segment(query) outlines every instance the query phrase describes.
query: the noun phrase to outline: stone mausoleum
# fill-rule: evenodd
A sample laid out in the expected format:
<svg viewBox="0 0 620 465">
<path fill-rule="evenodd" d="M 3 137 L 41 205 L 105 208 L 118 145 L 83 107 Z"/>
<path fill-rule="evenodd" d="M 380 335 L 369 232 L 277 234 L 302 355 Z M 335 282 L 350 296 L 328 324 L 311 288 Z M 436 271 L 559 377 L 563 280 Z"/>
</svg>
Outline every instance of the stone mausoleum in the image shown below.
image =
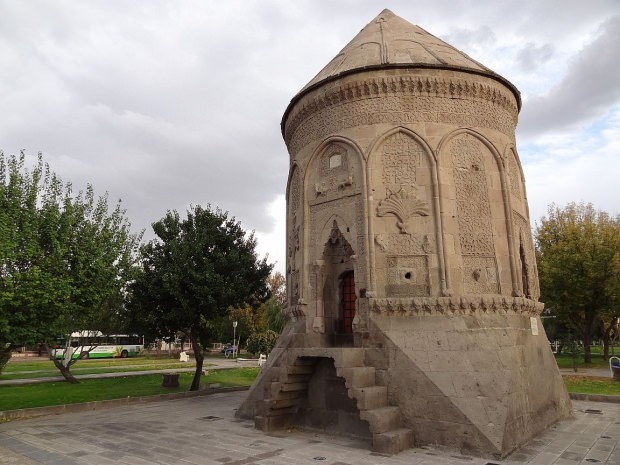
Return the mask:
<svg viewBox="0 0 620 465">
<path fill-rule="evenodd" d="M 433 35 L 386 10 L 374 19 L 291 100 L 282 120 L 282 132 L 291 157 L 287 190 L 287 243 L 288 325 L 237 414 L 254 420 L 257 427 L 267 431 L 292 426 L 366 438 L 377 452 L 394 453 L 414 445 L 435 444 L 482 456 L 503 457 L 558 420 L 571 414 L 571 406 L 539 317 L 542 309 L 524 179 L 515 141 L 515 130 L 521 103 L 519 92 L 509 81 Z"/>
</svg>

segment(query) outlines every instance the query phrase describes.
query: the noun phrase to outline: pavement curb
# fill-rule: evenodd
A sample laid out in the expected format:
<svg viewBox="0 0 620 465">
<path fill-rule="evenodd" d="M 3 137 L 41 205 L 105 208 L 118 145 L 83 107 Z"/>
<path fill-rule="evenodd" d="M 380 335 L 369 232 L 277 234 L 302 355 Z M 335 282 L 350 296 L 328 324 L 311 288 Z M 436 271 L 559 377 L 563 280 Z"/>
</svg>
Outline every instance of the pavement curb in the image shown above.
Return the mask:
<svg viewBox="0 0 620 465">
<path fill-rule="evenodd" d="M 8 422 L 49 415 L 54 415 L 66 413 L 106 409 L 129 405 L 143 404 L 157 402 L 204 396 L 219 393 L 224 393 L 238 391 L 249 390 L 249 386 L 235 387 L 211 388 L 197 391 L 189 391 L 155 395 L 151 396 L 130 397 L 82 403 L 68 404 L 54 406 L 0 411 L 0 423 Z"/>
<path fill-rule="evenodd" d="M 573 393 L 569 393 L 571 400 L 577 400 L 597 402 L 620 403 L 620 396 L 609 395 L 591 394 Z"/>
</svg>

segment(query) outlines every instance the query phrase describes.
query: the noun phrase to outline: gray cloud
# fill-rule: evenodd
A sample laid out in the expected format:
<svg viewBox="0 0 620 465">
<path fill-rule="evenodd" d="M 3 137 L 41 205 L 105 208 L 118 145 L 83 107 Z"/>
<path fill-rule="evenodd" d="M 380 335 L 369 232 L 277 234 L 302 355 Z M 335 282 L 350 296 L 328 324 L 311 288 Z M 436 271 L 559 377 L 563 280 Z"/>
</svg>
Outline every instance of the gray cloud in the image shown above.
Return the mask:
<svg viewBox="0 0 620 465">
<path fill-rule="evenodd" d="M 288 169 L 288 155 L 280 133 L 280 119 L 291 98 L 349 42 L 357 32 L 386 7 L 460 49 L 516 83 L 527 82 L 541 97 L 525 102 L 521 125 L 529 136 L 603 113 L 617 97 L 618 19 L 606 23 L 599 36 L 567 65 L 563 51 L 568 44 L 579 43 L 610 15 L 620 13 L 617 0 L 603 0 L 593 3 L 567 0 L 559 12 L 548 2 L 510 0 L 473 8 L 470 3 L 441 0 L 428 4 L 387 0 L 379 6 L 374 0 L 265 0 L 260 2 L 196 0 L 105 1 L 33 0 L 23 2 L 0 0 L 0 91 L 4 103 L 0 118 L 0 148 L 13 154 L 26 147 L 33 156 L 41 149 L 53 170 L 79 188 L 91 182 L 97 192 L 109 191 L 111 199 L 121 198 L 136 229 L 147 228 L 170 208 L 182 211 L 191 204 L 211 203 L 231 212 L 248 228 L 260 231 L 266 236 L 273 231 L 274 223 L 267 207 L 284 193 Z M 271 256 L 283 264 L 284 246 L 281 240 L 271 245 Z M 549 79 L 535 82 L 542 71 L 562 82 L 550 90 Z M 532 70 L 522 67 L 548 60 L 532 79 Z"/>
<path fill-rule="evenodd" d="M 620 60 L 620 15 L 606 21 L 601 27 L 601 33 L 597 38 L 577 53 L 569 65 L 564 79 L 546 94 L 534 97 L 525 102 L 520 127 L 520 134 L 530 137 L 534 135 L 556 130 L 568 130 L 578 124 L 586 124 L 595 118 L 604 116 L 609 108 L 620 101 L 620 81 L 618 75 Z"/>
<path fill-rule="evenodd" d="M 543 44 L 538 46 L 532 43 L 528 43 L 517 53 L 516 57 L 517 61 L 524 72 L 533 72 L 543 63 L 549 60 L 554 55 L 554 48 L 552 44 Z"/>
</svg>

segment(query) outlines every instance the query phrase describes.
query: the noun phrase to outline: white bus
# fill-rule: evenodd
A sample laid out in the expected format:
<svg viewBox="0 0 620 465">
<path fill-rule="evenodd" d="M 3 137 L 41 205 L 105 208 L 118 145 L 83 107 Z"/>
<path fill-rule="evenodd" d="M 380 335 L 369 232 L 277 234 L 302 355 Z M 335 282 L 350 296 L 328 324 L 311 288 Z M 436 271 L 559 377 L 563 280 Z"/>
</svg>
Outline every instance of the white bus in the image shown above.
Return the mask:
<svg viewBox="0 0 620 465">
<path fill-rule="evenodd" d="M 144 340 L 143 336 L 131 335 L 105 335 L 99 331 L 81 331 L 72 333 L 70 343 L 67 349 L 64 338 L 58 340 L 57 344 L 53 351 L 53 356 L 58 359 L 63 359 L 66 351 L 71 354 L 71 358 L 76 359 L 84 352 L 84 358 L 109 358 L 116 357 L 123 358 L 137 356 L 144 348 Z"/>
</svg>

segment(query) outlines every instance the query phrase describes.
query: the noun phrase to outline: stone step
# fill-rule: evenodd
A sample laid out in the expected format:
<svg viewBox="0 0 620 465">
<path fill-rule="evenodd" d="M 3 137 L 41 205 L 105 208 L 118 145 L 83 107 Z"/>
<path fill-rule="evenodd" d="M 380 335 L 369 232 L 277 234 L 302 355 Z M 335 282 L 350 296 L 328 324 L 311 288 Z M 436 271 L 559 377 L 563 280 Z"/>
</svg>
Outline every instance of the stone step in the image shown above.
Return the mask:
<svg viewBox="0 0 620 465">
<path fill-rule="evenodd" d="M 295 396 L 294 398 L 284 399 L 272 399 L 267 401 L 267 405 L 269 409 L 276 410 L 281 410 L 287 408 L 298 407 L 300 398 Z"/>
<path fill-rule="evenodd" d="M 376 434 L 384 433 L 392 430 L 396 430 L 400 428 L 401 415 L 400 408 L 395 406 L 388 406 L 384 407 L 360 411 L 360 418 L 363 420 L 368 422 L 371 433 Z"/>
<path fill-rule="evenodd" d="M 337 371 L 338 376 L 344 378 L 346 383 L 347 388 L 358 388 L 372 386 L 376 384 L 376 372 L 375 367 L 369 366 L 367 367 L 346 367 L 338 368 Z"/>
<path fill-rule="evenodd" d="M 259 430 L 267 432 L 280 430 L 288 427 L 290 423 L 290 413 L 284 413 L 280 415 L 259 416 L 255 416 L 254 420 L 255 428 Z"/>
<path fill-rule="evenodd" d="M 290 366 L 286 367 L 286 371 L 290 374 L 293 375 L 300 374 L 304 374 L 311 375 L 314 371 L 314 365 L 292 365 L 294 366 Z"/>
<path fill-rule="evenodd" d="M 315 358 L 309 357 L 297 357 L 294 363 L 294 366 L 312 366 L 312 367 L 316 364 L 317 360 Z"/>
<path fill-rule="evenodd" d="M 411 429 L 405 428 L 401 428 L 377 434 L 373 434 L 373 449 L 375 452 L 393 455 L 413 446 L 413 433 Z"/>
<path fill-rule="evenodd" d="M 349 389 L 349 396 L 357 400 L 357 406 L 359 410 L 370 410 L 388 406 L 387 387 L 385 386 L 378 386 L 372 386 L 357 388 L 353 388 Z"/>
<path fill-rule="evenodd" d="M 308 384 L 305 382 L 294 383 L 290 383 L 286 382 L 287 383 L 279 383 L 280 385 L 280 390 L 281 392 L 302 391 L 306 391 L 308 388 Z"/>
<path fill-rule="evenodd" d="M 311 378 L 311 374 L 292 374 L 282 371 L 280 375 L 280 383 L 307 383 L 310 378 Z"/>
<path fill-rule="evenodd" d="M 353 367 L 361 367 L 365 366 L 365 349 L 361 348 L 340 348 L 333 351 L 334 359 L 334 364 L 336 368 Z"/>
</svg>

